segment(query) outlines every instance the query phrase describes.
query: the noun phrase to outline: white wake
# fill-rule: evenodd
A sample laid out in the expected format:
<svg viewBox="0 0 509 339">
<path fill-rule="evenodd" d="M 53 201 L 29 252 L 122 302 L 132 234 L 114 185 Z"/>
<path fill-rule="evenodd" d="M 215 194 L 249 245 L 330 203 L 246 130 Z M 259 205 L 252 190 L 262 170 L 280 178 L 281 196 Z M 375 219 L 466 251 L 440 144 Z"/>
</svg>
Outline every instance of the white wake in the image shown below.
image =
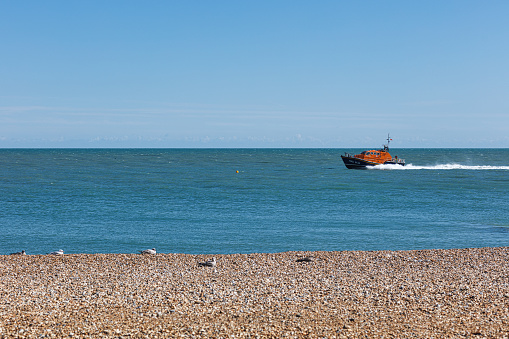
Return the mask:
<svg viewBox="0 0 509 339">
<path fill-rule="evenodd" d="M 408 164 L 404 166 L 391 164 L 389 165 L 380 165 L 368 168 L 370 169 L 381 170 L 456 170 L 460 169 L 465 170 L 509 170 L 509 166 L 501 166 L 479 165 L 466 165 L 456 164 L 440 164 L 429 166 L 419 166 Z"/>
</svg>

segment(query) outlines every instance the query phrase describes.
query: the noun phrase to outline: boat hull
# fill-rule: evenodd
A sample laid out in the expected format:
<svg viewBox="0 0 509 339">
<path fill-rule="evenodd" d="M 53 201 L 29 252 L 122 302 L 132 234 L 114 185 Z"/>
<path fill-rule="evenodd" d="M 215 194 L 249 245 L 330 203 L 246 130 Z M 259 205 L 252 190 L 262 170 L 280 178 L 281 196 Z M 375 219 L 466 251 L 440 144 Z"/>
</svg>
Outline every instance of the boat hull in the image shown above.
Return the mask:
<svg viewBox="0 0 509 339">
<path fill-rule="evenodd" d="M 345 165 L 348 169 L 368 169 L 366 168 L 377 166 L 383 164 L 382 163 L 378 163 L 365 160 L 360 158 L 344 156 L 342 155 L 341 157 Z M 404 166 L 404 163 L 399 163 L 387 161 L 388 162 L 383 163 L 384 164 L 395 164 L 399 165 Z"/>
</svg>

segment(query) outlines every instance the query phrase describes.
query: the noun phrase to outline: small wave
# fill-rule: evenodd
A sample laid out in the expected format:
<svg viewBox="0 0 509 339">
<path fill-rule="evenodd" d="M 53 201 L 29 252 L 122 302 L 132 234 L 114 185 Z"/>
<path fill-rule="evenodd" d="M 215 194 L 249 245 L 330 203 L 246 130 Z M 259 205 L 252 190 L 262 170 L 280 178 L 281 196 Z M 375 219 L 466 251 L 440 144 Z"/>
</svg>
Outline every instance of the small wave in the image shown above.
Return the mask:
<svg viewBox="0 0 509 339">
<path fill-rule="evenodd" d="M 440 164 L 429 166 L 421 166 L 410 164 L 404 166 L 391 164 L 389 165 L 382 165 L 371 167 L 371 169 L 382 170 L 456 170 L 460 169 L 465 170 L 509 170 L 509 166 L 501 166 L 479 165 L 472 165 L 450 164 Z"/>
</svg>

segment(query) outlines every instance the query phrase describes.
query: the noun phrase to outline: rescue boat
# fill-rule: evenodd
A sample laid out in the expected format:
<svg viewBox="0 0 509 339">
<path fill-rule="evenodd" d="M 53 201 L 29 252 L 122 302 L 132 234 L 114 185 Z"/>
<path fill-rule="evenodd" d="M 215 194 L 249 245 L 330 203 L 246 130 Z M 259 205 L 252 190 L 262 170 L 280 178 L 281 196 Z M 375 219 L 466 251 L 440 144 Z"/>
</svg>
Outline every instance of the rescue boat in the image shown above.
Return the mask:
<svg viewBox="0 0 509 339">
<path fill-rule="evenodd" d="M 392 140 L 388 134 L 387 143 L 383 148 L 378 150 L 370 150 L 364 151 L 359 154 L 353 155 L 345 152 L 345 155 L 340 155 L 345 165 L 349 169 L 366 169 L 366 168 L 385 164 L 398 165 L 405 166 L 405 160 L 401 159 L 396 156 L 392 157 L 389 152 L 389 143 Z"/>
</svg>

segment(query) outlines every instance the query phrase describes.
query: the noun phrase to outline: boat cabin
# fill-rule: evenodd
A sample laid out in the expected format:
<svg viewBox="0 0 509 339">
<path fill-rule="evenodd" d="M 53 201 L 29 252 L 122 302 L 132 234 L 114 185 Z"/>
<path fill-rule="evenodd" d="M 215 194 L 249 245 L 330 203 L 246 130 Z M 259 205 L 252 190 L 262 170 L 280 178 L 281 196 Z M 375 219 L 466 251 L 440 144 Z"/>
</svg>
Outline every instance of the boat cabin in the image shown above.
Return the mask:
<svg viewBox="0 0 509 339">
<path fill-rule="evenodd" d="M 392 157 L 387 151 L 383 150 L 366 150 L 368 151 L 363 151 L 363 152 L 354 156 L 356 158 L 363 159 L 369 161 L 383 164 L 384 163 L 388 161 L 392 161 Z"/>
</svg>

